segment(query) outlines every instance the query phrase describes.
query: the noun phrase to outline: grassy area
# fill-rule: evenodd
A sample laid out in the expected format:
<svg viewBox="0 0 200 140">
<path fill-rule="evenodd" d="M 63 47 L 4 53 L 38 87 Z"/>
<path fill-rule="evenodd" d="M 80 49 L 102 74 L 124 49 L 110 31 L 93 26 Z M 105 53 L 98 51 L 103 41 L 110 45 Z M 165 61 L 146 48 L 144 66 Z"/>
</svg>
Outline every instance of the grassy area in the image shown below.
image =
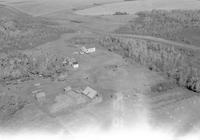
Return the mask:
<svg viewBox="0 0 200 140">
<path fill-rule="evenodd" d="M 182 48 L 177 46 L 174 46 L 170 45 L 143 39 L 138 39 L 124 38 L 110 36 L 103 38 L 99 43 L 110 51 L 113 51 L 118 53 L 133 60 L 147 67 L 151 70 L 163 73 L 164 74 L 169 77 L 174 79 L 178 85 L 185 87 L 191 90 L 196 92 L 200 92 L 200 72 L 199 61 L 200 59 L 199 54 L 200 52 L 195 50 Z"/>
<path fill-rule="evenodd" d="M 129 22 L 127 25 L 121 27 L 117 30 L 116 31 L 117 33 L 126 34 L 130 34 L 145 35 L 157 37 L 175 41 L 184 43 L 189 44 L 191 44 L 199 46 L 200 44 L 199 38 L 200 36 L 200 10 L 174 10 L 170 11 L 160 10 L 154 10 L 150 11 L 146 11 L 137 13 L 138 17 Z"/>
<path fill-rule="evenodd" d="M 46 42 L 54 40 L 60 37 L 61 34 L 70 31 L 65 28 L 61 27 L 58 23 L 51 21 L 48 19 L 40 17 L 34 17 L 21 12 L 13 8 L 10 8 L 6 6 L 0 8 L 0 47 L 1 51 L 7 51 L 32 48 Z"/>
</svg>

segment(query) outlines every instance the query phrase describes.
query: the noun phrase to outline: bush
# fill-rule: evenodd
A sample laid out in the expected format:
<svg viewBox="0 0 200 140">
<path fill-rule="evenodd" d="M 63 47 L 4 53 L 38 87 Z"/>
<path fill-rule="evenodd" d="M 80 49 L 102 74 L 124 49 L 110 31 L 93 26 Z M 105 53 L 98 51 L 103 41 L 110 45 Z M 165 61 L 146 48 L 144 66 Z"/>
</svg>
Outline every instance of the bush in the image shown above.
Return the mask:
<svg viewBox="0 0 200 140">
<path fill-rule="evenodd" d="M 128 13 L 126 12 L 116 12 L 112 15 L 128 15 Z"/>
<path fill-rule="evenodd" d="M 170 81 L 171 82 L 162 82 L 151 87 L 151 90 L 153 93 L 158 92 L 164 92 L 170 89 L 172 89 L 176 87 L 176 84 L 175 83 Z"/>
</svg>

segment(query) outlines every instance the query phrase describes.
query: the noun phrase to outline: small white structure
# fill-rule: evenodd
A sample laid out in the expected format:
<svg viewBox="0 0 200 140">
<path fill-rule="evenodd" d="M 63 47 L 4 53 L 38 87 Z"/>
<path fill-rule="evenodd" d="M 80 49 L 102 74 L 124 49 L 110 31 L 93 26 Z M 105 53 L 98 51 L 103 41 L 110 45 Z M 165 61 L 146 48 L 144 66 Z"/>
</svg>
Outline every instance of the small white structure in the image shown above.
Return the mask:
<svg viewBox="0 0 200 140">
<path fill-rule="evenodd" d="M 75 69 L 79 68 L 79 65 L 77 61 L 76 62 L 72 62 L 71 66 Z"/>
<path fill-rule="evenodd" d="M 76 59 L 75 58 L 71 58 L 69 61 L 69 63 L 72 67 L 76 69 L 77 68 L 79 68 L 79 65 Z"/>
<path fill-rule="evenodd" d="M 68 86 L 64 88 L 65 93 L 66 92 L 70 92 L 68 91 L 72 90 L 71 86 Z"/>
<path fill-rule="evenodd" d="M 86 87 L 86 88 L 82 93 L 92 99 L 97 96 L 97 91 L 89 87 Z"/>
<path fill-rule="evenodd" d="M 87 48 L 87 53 L 94 53 L 96 50 L 96 48 L 89 48 L 88 50 Z"/>
<path fill-rule="evenodd" d="M 96 48 L 92 47 L 94 48 L 89 48 L 87 49 L 86 47 L 82 47 L 81 50 L 83 52 L 89 54 L 90 53 L 94 53 L 96 50 Z"/>
<path fill-rule="evenodd" d="M 42 102 L 44 102 L 46 98 L 46 96 L 45 92 L 40 92 L 35 94 L 35 99 L 36 97 L 37 101 Z"/>
</svg>

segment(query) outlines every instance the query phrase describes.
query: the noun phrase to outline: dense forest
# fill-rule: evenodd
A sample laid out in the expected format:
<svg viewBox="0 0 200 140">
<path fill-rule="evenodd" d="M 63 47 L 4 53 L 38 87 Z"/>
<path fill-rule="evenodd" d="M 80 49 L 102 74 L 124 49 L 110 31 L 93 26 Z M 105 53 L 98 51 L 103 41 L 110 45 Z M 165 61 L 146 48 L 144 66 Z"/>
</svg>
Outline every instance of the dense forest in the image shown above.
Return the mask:
<svg viewBox="0 0 200 140">
<path fill-rule="evenodd" d="M 150 11 L 145 11 L 137 13 L 138 18 L 131 20 L 127 25 L 120 27 L 117 31 L 116 29 L 116 33 L 131 34 L 145 35 L 157 37 L 175 41 L 185 43 L 187 44 L 200 45 L 198 40 L 194 40 L 194 38 L 199 38 L 200 36 L 200 10 L 173 10 L 169 11 L 161 10 L 154 10 Z M 192 34 L 195 33 L 196 31 L 196 34 Z M 194 36 L 193 38 L 191 37 Z"/>
<path fill-rule="evenodd" d="M 64 56 L 48 56 L 48 54 L 43 53 L 37 56 L 37 57 L 30 55 L 28 55 L 22 52 L 16 51 L 18 52 L 15 52 L 7 53 L 1 56 L 0 61 L 0 76 L 1 82 L 8 82 L 13 80 L 24 79 L 25 79 L 29 80 L 32 76 L 37 76 L 41 75 L 44 77 L 48 77 L 53 78 L 53 76 L 55 76 L 63 72 L 67 71 L 67 67 L 68 63 L 63 64 L 64 61 L 66 61 Z"/>
<path fill-rule="evenodd" d="M 185 87 L 191 90 L 196 92 L 200 92 L 200 69 L 199 65 L 200 55 L 199 57 L 200 50 L 196 50 L 188 49 L 180 47 L 153 41 L 142 39 L 126 38 L 122 37 L 108 36 L 100 40 L 100 44 L 106 48 L 110 51 L 113 51 L 131 59 L 136 62 L 145 66 L 151 70 L 162 73 L 168 77 L 172 79 L 174 79 L 177 84 L 177 85 Z"/>
</svg>

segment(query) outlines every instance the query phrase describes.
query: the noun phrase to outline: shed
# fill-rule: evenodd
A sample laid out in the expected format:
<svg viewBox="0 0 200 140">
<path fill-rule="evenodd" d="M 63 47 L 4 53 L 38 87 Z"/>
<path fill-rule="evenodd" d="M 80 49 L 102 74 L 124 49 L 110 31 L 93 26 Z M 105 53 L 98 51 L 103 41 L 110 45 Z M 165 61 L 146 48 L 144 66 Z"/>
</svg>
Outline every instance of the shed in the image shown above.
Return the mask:
<svg viewBox="0 0 200 140">
<path fill-rule="evenodd" d="M 77 68 L 79 68 L 79 65 L 77 61 L 73 62 L 72 63 L 72 67 L 76 69 Z"/>
<path fill-rule="evenodd" d="M 86 87 L 84 91 L 82 93 L 92 99 L 97 96 L 97 91 L 89 87 Z"/>
</svg>

